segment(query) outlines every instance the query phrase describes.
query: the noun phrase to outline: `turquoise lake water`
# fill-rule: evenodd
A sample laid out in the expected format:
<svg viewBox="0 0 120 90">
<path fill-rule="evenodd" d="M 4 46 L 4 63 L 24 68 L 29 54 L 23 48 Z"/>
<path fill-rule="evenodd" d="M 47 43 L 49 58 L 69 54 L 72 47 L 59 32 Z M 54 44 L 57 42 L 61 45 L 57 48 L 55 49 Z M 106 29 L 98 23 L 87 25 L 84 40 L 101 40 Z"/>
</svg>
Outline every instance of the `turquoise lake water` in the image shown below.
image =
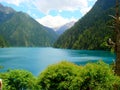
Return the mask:
<svg viewBox="0 0 120 90">
<path fill-rule="evenodd" d="M 83 65 L 89 62 L 96 62 L 98 60 L 102 60 L 107 63 L 109 64 L 113 62 L 115 59 L 115 54 L 107 51 L 100 51 L 84 50 L 75 50 L 63 49 L 59 49 L 53 48 L 47 47 L 49 48 L 1 48 L 0 51 L 0 65 L 3 66 L 4 66 L 4 68 L 0 70 L 1 72 L 5 71 L 9 69 L 23 69 L 27 70 L 31 72 L 36 76 L 40 74 L 40 72 L 44 70 L 49 65 L 60 62 L 60 61 L 65 60 L 72 62 L 79 65 Z"/>
</svg>

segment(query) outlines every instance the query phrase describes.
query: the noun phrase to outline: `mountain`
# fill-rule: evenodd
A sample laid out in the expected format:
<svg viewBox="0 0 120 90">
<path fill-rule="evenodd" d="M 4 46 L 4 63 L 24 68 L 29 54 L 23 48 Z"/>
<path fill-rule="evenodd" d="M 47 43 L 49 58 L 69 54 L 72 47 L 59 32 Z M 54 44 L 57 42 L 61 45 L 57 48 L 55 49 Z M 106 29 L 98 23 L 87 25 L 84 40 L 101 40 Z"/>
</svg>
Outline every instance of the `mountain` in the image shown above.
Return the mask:
<svg viewBox="0 0 120 90">
<path fill-rule="evenodd" d="M 91 50 L 95 49 L 108 50 L 111 48 L 107 46 L 107 41 L 108 39 L 113 37 L 113 30 L 108 26 L 112 25 L 112 18 L 108 15 L 114 15 L 115 13 L 115 0 L 97 0 L 95 4 L 91 10 L 77 22 L 76 22 L 74 26 L 69 29 L 59 37 L 57 41 L 55 42 L 54 47 L 61 48 L 78 49 L 93 49 Z"/>
<path fill-rule="evenodd" d="M 57 34 L 59 35 L 63 34 L 66 30 L 72 27 L 75 23 L 75 21 L 72 21 L 60 27 L 56 30 Z"/>
<path fill-rule="evenodd" d="M 1 15 L 0 20 L 0 35 L 3 36 L 4 39 L 8 42 L 10 46 L 31 46 L 31 47 L 35 46 L 39 47 L 37 46 L 52 46 L 57 37 L 56 31 L 55 33 L 52 29 L 51 29 L 44 26 L 40 24 L 27 14 L 22 12 L 17 12 L 11 8 L 7 7 L 4 7 L 4 6 L 0 4 L 0 17 Z"/>
<path fill-rule="evenodd" d="M 12 8 L 8 7 L 4 7 L 1 3 L 0 5 L 0 23 L 1 23 L 11 18 L 11 17 L 15 12 Z"/>
</svg>

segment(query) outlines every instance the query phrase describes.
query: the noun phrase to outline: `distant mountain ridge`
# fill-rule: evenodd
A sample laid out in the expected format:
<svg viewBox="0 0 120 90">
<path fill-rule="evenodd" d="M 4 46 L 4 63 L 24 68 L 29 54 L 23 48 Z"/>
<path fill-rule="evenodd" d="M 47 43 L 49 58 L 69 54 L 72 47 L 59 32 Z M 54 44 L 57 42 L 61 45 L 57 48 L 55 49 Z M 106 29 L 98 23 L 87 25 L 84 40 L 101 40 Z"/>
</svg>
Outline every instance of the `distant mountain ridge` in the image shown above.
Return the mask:
<svg viewBox="0 0 120 90">
<path fill-rule="evenodd" d="M 57 34 L 59 35 L 63 34 L 66 30 L 72 27 L 75 23 L 75 21 L 70 21 L 72 22 L 67 23 L 64 25 L 60 27 L 56 30 Z"/>
<path fill-rule="evenodd" d="M 11 17 L 15 12 L 12 8 L 8 7 L 4 7 L 1 3 L 0 6 L 0 23 L 4 22 L 9 19 L 11 18 Z"/>
<path fill-rule="evenodd" d="M 115 13 L 115 0 L 97 0 L 95 4 L 91 10 L 77 22 L 76 22 L 74 26 L 69 29 L 59 37 L 57 41 L 55 42 L 54 47 L 61 48 L 78 49 L 100 49 L 104 50 L 109 49 L 111 48 L 107 47 L 107 43 L 106 43 L 108 39 L 109 38 L 113 37 L 113 29 L 112 31 L 110 27 L 109 29 L 109 25 L 111 25 L 112 18 L 108 16 L 110 15 L 114 15 Z"/>
<path fill-rule="evenodd" d="M 53 31 L 53 29 L 48 28 L 40 24 L 35 20 L 27 14 L 22 12 L 17 12 L 11 8 L 10 7 L 6 7 L 1 4 L 0 5 L 0 35 L 2 35 L 4 39 L 8 42 L 10 46 L 16 46 L 14 47 L 18 46 L 23 47 L 29 46 L 33 47 L 33 46 L 37 47 L 41 46 L 45 47 L 43 46 L 52 46 L 55 41 L 56 40 L 58 36 L 57 36 L 56 32 Z"/>
<path fill-rule="evenodd" d="M 15 12 L 15 10 L 10 7 L 4 7 L 1 3 L 0 5 L 0 12 L 4 12 L 4 14 L 7 14 Z"/>
</svg>

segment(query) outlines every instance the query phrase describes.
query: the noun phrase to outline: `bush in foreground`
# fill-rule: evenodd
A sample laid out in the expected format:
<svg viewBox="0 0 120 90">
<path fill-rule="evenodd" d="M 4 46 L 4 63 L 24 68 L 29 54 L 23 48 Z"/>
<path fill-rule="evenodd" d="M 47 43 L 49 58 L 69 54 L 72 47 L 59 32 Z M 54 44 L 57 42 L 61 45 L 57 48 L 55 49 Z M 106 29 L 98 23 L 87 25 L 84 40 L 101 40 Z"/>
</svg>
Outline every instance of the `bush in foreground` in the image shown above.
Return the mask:
<svg viewBox="0 0 120 90">
<path fill-rule="evenodd" d="M 72 84 L 72 80 L 74 80 L 74 79 L 77 75 L 80 70 L 81 70 L 79 66 L 76 65 L 69 62 L 61 62 L 57 64 L 55 64 L 50 66 L 39 75 L 38 80 L 38 85 L 40 85 L 42 90 L 68 90 Z"/>
<path fill-rule="evenodd" d="M 110 67 L 106 64 L 101 61 L 100 62 L 94 63 L 89 63 L 86 65 L 82 67 L 76 65 L 69 62 L 61 62 L 57 64 L 52 65 L 50 66 L 39 75 L 38 80 L 38 84 L 41 88 L 43 90 L 113 90 L 113 86 L 116 84 L 119 85 L 119 83 L 117 80 L 116 82 L 117 78 L 114 74 L 114 73 Z"/>
<path fill-rule="evenodd" d="M 3 90 L 34 90 L 34 88 L 36 84 L 36 80 L 30 72 L 23 70 L 11 70 L 5 73 L 0 74 L 0 78 L 2 78 L 3 84 Z"/>
<path fill-rule="evenodd" d="M 80 75 L 77 77 L 81 77 L 83 80 L 83 81 L 80 87 L 80 90 L 113 90 L 113 87 L 116 82 L 116 76 L 114 76 L 114 73 L 112 69 L 109 65 L 104 63 L 101 61 L 100 61 L 96 63 L 89 63 L 85 65 L 82 72 L 78 74 Z"/>
<path fill-rule="evenodd" d="M 37 80 L 30 72 L 23 70 L 11 70 L 7 72 L 3 73 L 0 73 L 0 77 L 3 81 L 3 90 L 113 90 L 115 87 L 116 89 L 114 90 L 120 90 L 120 77 L 115 76 L 113 71 L 109 65 L 104 63 L 105 62 L 100 61 L 96 63 L 89 63 L 84 66 L 79 66 L 69 62 L 64 61 L 62 62 L 48 66 L 48 68 L 41 73 L 38 77 Z"/>
</svg>

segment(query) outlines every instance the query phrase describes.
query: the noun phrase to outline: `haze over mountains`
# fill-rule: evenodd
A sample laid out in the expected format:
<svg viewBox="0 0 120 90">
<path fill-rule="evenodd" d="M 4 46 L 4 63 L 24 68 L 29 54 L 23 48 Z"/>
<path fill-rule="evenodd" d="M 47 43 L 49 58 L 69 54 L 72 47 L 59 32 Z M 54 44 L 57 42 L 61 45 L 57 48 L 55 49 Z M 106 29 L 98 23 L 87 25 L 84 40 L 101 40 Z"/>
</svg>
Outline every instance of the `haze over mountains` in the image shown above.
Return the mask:
<svg viewBox="0 0 120 90">
<path fill-rule="evenodd" d="M 72 27 L 75 23 L 75 21 L 70 21 L 72 22 L 67 23 L 64 25 L 60 27 L 55 30 L 59 36 L 60 35 L 63 34 L 65 31 Z"/>
<path fill-rule="evenodd" d="M 30 47 L 37 46 L 52 46 L 56 39 L 57 39 L 57 35 L 55 31 L 53 31 L 53 29 L 46 27 L 40 24 L 27 14 L 22 12 L 17 12 L 11 8 L 10 7 L 6 7 L 1 4 L 0 5 L 0 36 L 1 36 L 8 42 L 10 46 L 32 46 Z"/>
<path fill-rule="evenodd" d="M 100 49 L 104 50 L 109 49 L 111 48 L 107 46 L 107 40 L 110 38 L 112 38 L 114 33 L 112 32 L 115 31 L 108 27 L 111 25 L 112 25 L 112 18 L 108 15 L 115 15 L 115 0 L 97 0 L 97 1 L 91 10 L 77 22 L 76 22 L 74 26 L 69 29 L 59 37 L 54 46 L 58 48 L 62 48 L 77 49 Z"/>
</svg>

